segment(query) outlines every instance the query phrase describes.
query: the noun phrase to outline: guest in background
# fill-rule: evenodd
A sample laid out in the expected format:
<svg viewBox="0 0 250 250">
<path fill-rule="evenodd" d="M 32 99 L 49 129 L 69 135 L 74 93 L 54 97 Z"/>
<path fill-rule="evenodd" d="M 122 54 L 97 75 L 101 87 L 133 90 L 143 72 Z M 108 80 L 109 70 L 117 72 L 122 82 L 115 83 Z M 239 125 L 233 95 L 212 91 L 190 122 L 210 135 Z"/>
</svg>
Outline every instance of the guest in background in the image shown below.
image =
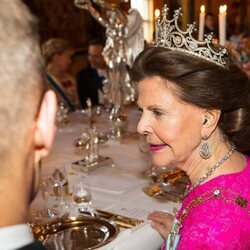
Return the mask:
<svg viewBox="0 0 250 250">
<path fill-rule="evenodd" d="M 94 39 L 90 41 L 88 48 L 88 66 L 77 73 L 77 90 L 80 102 L 82 107 L 86 107 L 86 101 L 89 97 L 91 100 L 93 105 L 104 104 L 103 85 L 104 81 L 107 75 L 107 67 L 103 57 L 102 53 L 105 43 L 105 42 L 100 39 Z"/>
<path fill-rule="evenodd" d="M 250 149 L 250 84 L 246 75 L 233 62 L 229 53 L 220 54 L 222 61 L 216 61 L 216 59 L 193 51 L 191 55 L 189 48 L 184 45 L 179 52 L 174 43 L 169 42 L 173 33 L 178 35 L 178 29 L 168 23 L 169 26 L 165 26 L 165 39 L 160 47 L 153 47 L 145 50 L 137 57 L 131 72 L 132 80 L 138 83 L 138 105 L 141 112 L 141 116 L 137 129 L 140 134 L 144 135 L 149 145 L 154 165 L 159 167 L 174 166 L 186 172 L 190 180 L 181 208 L 176 215 L 155 211 L 149 215 L 152 225 L 163 237 L 166 241 L 166 245 L 162 249 L 172 250 L 191 249 L 250 249 L 250 239 L 249 235 L 250 227 L 250 187 L 249 183 L 250 175 L 250 158 L 242 153 Z"/>
<path fill-rule="evenodd" d="M 214 39 L 218 39 L 218 31 L 216 27 L 215 19 L 215 15 L 213 13 L 209 12 L 207 13 L 206 14 L 205 19 L 204 34 L 208 35 L 209 34 L 213 33 L 213 37 Z"/>
<path fill-rule="evenodd" d="M 248 35 L 247 32 L 247 28 L 245 22 L 245 17 L 242 12 L 242 7 L 241 3 L 237 1 L 233 1 L 231 4 L 230 13 L 229 11 L 228 20 L 228 40 L 238 46 L 242 39 Z"/>
<path fill-rule="evenodd" d="M 229 41 L 233 43 L 237 46 L 238 46 L 242 39 L 247 36 L 247 35 L 244 30 L 241 20 L 242 20 L 240 15 L 238 15 L 234 17 L 234 21 L 230 23 L 229 31 Z"/>
<path fill-rule="evenodd" d="M 44 68 L 36 27 L 36 21 L 22 1 L 16 0 L 0 0 L 0 23 L 1 27 L 0 38 L 0 90 L 1 94 L 0 109 L 1 124 L 0 129 L 0 134 L 1 138 L 0 145 L 0 218 L 0 246 L 1 250 L 17 249 L 22 250 L 45 249 L 41 242 L 34 240 L 31 230 L 27 224 L 28 218 L 29 207 L 38 190 L 40 175 L 40 160 L 47 156 L 52 144 L 55 130 L 56 97 L 53 91 L 44 92 L 43 78 Z"/>
<path fill-rule="evenodd" d="M 76 83 L 75 79 L 69 72 L 69 68 L 72 62 L 71 58 L 74 52 L 74 50 L 68 41 L 58 38 L 51 38 L 45 42 L 42 46 L 42 52 L 46 62 L 47 75 L 46 75 L 48 87 L 55 91 L 59 102 L 63 102 L 70 110 L 74 110 L 78 102 L 77 100 L 76 87 Z"/>
<path fill-rule="evenodd" d="M 247 75 L 250 80 L 250 61 L 249 61 L 245 63 L 243 63 L 242 67 L 243 65 L 243 69 Z M 249 150 L 249 154 L 250 156 L 250 152 Z"/>
</svg>

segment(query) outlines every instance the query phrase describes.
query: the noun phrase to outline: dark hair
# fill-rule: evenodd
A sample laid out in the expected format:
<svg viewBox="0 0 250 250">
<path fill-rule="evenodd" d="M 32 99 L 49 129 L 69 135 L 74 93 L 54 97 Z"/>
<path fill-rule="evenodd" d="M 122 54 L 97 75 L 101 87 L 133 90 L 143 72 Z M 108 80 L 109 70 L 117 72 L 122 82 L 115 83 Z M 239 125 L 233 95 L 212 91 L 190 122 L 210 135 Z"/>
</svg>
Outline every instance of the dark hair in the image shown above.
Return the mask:
<svg viewBox="0 0 250 250">
<path fill-rule="evenodd" d="M 214 14 L 211 12 L 207 12 L 205 16 L 206 19 L 208 15 L 209 16 L 210 16 L 215 18 L 215 14 Z"/>
<path fill-rule="evenodd" d="M 221 110 L 221 116 L 218 125 L 231 142 L 236 145 L 238 151 L 245 151 L 250 149 L 250 105 L 249 82 L 247 76 L 234 64 L 228 65 L 227 69 L 203 59 L 182 52 L 172 51 L 168 49 L 159 47 L 151 47 L 143 51 L 136 59 L 130 73 L 132 81 L 137 82 L 149 77 L 157 76 L 167 80 L 177 88 L 176 96 L 185 102 L 207 109 L 216 109 Z"/>
<path fill-rule="evenodd" d="M 89 42 L 89 46 L 92 45 L 100 45 L 104 47 L 105 45 L 105 41 L 103 39 L 99 38 L 93 38 L 95 39 L 91 39 Z"/>
</svg>

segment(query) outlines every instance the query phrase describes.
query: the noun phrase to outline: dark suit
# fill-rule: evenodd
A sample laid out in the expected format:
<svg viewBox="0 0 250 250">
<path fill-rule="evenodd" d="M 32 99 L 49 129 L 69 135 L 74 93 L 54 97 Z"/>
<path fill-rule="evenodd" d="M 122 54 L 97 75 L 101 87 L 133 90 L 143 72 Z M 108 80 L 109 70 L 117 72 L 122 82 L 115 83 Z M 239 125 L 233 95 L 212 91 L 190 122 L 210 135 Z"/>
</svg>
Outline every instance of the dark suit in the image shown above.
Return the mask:
<svg viewBox="0 0 250 250">
<path fill-rule="evenodd" d="M 46 250 L 47 248 L 46 249 L 40 241 L 34 241 L 34 242 L 21 248 L 16 249 L 19 250 Z"/>
<path fill-rule="evenodd" d="M 92 67 L 88 67 L 78 72 L 76 77 L 77 79 L 77 90 L 80 102 L 83 107 L 86 107 L 86 102 L 87 98 L 91 99 L 93 105 L 97 105 L 99 104 L 98 99 L 98 88 L 100 88 L 101 89 L 103 78 L 98 75 L 97 70 L 90 68 Z"/>
<path fill-rule="evenodd" d="M 213 37 L 214 39 L 218 39 L 218 34 L 217 30 L 212 30 L 206 26 L 204 28 L 204 36 L 206 34 L 207 35 L 211 35 L 209 34 L 213 33 Z"/>
</svg>

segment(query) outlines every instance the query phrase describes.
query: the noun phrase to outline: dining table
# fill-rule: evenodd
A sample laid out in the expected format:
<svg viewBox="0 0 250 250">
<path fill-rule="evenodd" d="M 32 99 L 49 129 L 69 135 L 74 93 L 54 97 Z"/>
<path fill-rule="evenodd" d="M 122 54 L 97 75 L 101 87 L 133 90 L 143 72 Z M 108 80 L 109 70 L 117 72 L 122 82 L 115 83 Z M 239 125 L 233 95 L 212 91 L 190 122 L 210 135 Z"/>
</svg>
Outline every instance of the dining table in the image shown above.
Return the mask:
<svg viewBox="0 0 250 250">
<path fill-rule="evenodd" d="M 88 128 L 91 120 L 93 126 L 101 133 L 107 133 L 112 125 L 109 118 L 109 112 L 102 108 L 97 115 L 94 108 L 91 117 L 81 110 L 69 113 L 67 117 L 67 123 L 58 127 L 53 146 L 50 155 L 42 161 L 41 175 L 47 175 L 52 174 L 55 169 L 61 166 L 66 166 L 68 182 L 68 194 L 64 201 L 71 205 L 67 207 L 69 214 L 73 213 L 74 204 L 72 193 L 73 184 L 81 181 L 91 190 L 92 200 L 91 208 L 99 210 L 109 212 L 113 214 L 141 220 L 143 223 L 132 228 L 121 228 L 117 236 L 110 242 L 97 249 L 140 250 L 156 250 L 160 249 L 163 242 L 163 239 L 156 230 L 152 228 L 148 219 L 148 214 L 153 211 L 158 210 L 164 211 L 172 213 L 174 208 L 178 208 L 181 204 L 164 199 L 160 199 L 149 196 L 143 192 L 143 187 L 147 186 L 151 181 L 146 174 L 152 165 L 150 154 L 147 150 L 144 138 L 137 133 L 136 129 L 140 114 L 135 105 L 132 104 L 124 107 L 124 111 L 127 123 L 125 132 L 120 138 L 110 138 L 103 142 L 98 144 L 98 154 L 103 157 L 109 159 L 108 163 L 97 166 L 89 171 L 81 171 L 80 167 L 77 169 L 72 168 L 73 163 L 83 159 L 86 155 L 86 150 L 77 148 L 74 143 L 81 135 L 86 128 Z M 36 211 L 41 209 L 43 199 L 40 191 L 31 205 L 31 211 Z"/>
</svg>

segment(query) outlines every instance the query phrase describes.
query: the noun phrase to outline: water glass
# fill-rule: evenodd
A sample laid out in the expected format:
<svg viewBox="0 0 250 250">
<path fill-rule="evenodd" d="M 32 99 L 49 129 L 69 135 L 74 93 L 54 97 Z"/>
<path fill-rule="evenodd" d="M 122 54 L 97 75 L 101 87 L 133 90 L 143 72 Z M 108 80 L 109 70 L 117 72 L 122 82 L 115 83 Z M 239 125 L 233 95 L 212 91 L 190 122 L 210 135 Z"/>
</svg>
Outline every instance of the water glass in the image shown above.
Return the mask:
<svg viewBox="0 0 250 250">
<path fill-rule="evenodd" d="M 41 185 L 41 190 L 43 201 L 44 211 L 43 209 L 42 213 L 41 213 L 43 217 L 45 217 L 50 218 L 55 216 L 55 214 L 48 206 L 49 201 L 49 197 L 51 193 L 52 185 L 52 180 L 50 175 L 47 176 L 44 176 L 42 177 L 40 187 Z"/>
<path fill-rule="evenodd" d="M 68 114 L 69 110 L 68 109 L 62 101 L 60 104 L 59 102 L 58 112 L 57 110 L 56 119 L 58 128 L 62 128 L 66 126 L 65 125 L 69 122 L 69 118 Z"/>
<path fill-rule="evenodd" d="M 88 214 L 92 216 L 94 216 L 94 213 L 90 206 L 92 203 L 92 198 L 91 193 L 89 188 L 84 186 L 83 182 L 80 182 L 73 185 L 73 198 L 75 203 L 78 207 L 79 212 L 82 213 Z"/>
<path fill-rule="evenodd" d="M 54 191 L 55 194 L 60 196 L 60 201 L 58 205 L 62 208 L 68 208 L 68 205 L 65 203 L 64 198 L 64 193 L 63 188 L 68 182 L 67 178 L 67 174 L 66 167 L 63 165 L 55 170 L 52 175 L 52 179 L 53 183 Z"/>
</svg>

